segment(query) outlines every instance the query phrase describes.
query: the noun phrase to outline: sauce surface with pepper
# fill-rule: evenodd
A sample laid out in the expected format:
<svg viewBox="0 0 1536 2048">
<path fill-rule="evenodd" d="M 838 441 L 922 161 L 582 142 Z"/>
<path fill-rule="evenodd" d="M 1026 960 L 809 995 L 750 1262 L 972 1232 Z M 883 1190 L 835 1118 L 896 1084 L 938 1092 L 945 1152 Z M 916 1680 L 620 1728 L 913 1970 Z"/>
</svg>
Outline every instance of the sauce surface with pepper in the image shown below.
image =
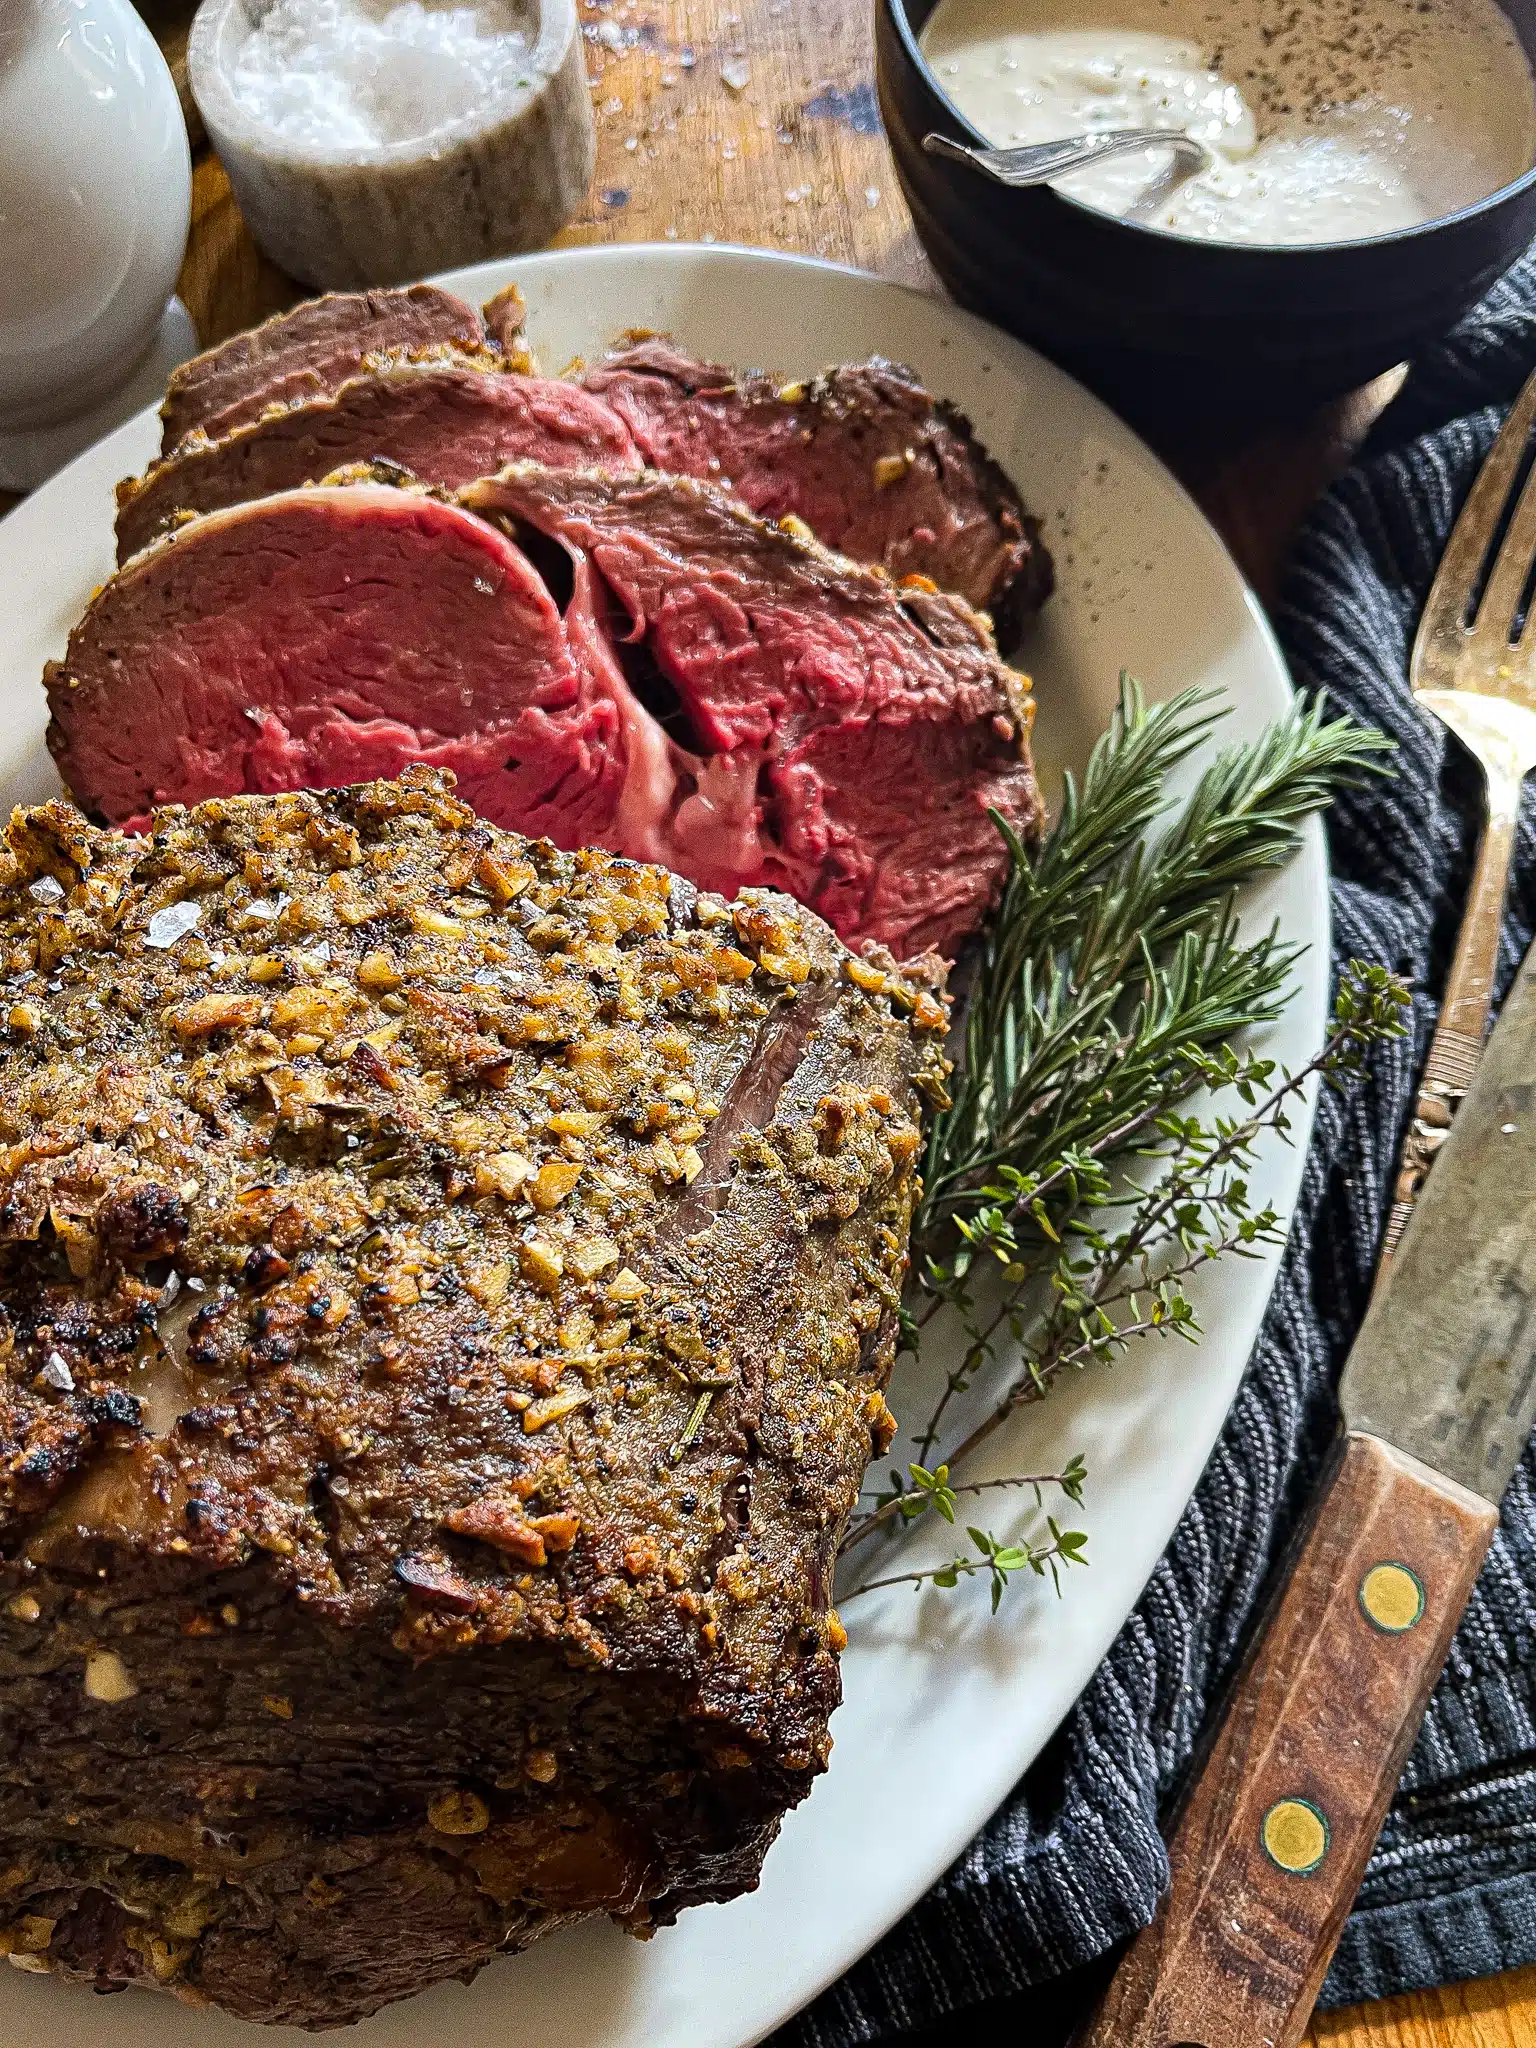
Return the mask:
<svg viewBox="0 0 1536 2048">
<path fill-rule="evenodd" d="M 1536 83 L 1513 26 L 1492 0 L 1029 0 L 941 0 L 923 29 L 922 46 L 945 94 L 995 147 L 1010 147 L 1125 127 L 1182 130 L 1208 146 L 1215 161 L 1195 177 L 1178 172 L 1156 148 L 1098 165 L 1057 181 L 1060 192 L 1092 207 L 1188 237 L 1268 245 L 1350 241 L 1412 228 L 1484 199 L 1536 163 Z"/>
</svg>

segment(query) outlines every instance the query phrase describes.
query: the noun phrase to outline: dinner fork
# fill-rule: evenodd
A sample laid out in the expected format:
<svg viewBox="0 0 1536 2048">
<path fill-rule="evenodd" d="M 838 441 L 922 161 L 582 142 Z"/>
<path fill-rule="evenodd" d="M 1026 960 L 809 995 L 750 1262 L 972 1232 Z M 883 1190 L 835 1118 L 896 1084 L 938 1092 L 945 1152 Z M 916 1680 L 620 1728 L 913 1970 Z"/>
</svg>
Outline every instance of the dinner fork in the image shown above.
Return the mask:
<svg viewBox="0 0 1536 2048">
<path fill-rule="evenodd" d="M 1437 1024 L 1399 1163 L 1377 1280 L 1380 1285 L 1432 1162 L 1479 1062 L 1487 1027 L 1523 779 L 1536 762 L 1536 568 L 1536 465 L 1522 478 L 1536 410 L 1536 374 L 1524 386 L 1473 485 L 1440 563 L 1417 633 L 1409 672 L 1414 699 L 1443 723 L 1480 765 L 1484 782 L 1483 826 L 1480 849 Z"/>
</svg>

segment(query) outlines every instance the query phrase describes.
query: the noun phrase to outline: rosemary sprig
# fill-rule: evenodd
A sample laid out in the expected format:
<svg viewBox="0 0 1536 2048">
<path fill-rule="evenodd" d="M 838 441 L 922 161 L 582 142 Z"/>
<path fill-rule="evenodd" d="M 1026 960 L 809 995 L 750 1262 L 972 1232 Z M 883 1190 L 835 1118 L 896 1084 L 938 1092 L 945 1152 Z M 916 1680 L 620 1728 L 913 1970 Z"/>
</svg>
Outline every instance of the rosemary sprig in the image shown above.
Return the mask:
<svg viewBox="0 0 1536 2048">
<path fill-rule="evenodd" d="M 1277 1017 L 1290 999 L 1295 952 L 1272 931 L 1246 940 L 1237 925 L 1236 892 L 1290 857 L 1302 821 L 1341 788 L 1385 768 L 1389 741 L 1317 706 L 1296 708 L 1253 743 L 1226 748 L 1203 773 L 1178 817 L 1159 833 L 1170 772 L 1204 743 L 1220 715 L 1210 693 L 1190 692 L 1153 708 L 1126 677 L 1113 723 L 1094 750 L 1080 787 L 1069 777 L 1058 822 L 1033 858 L 1010 837 L 1010 880 L 972 976 L 953 1102 L 933 1123 L 926 1156 L 926 1193 L 913 1227 L 915 1283 L 902 1313 L 906 1349 L 943 1306 L 958 1312 L 966 1348 L 915 1439 L 917 1457 L 850 1527 L 843 1549 L 934 1510 L 953 1522 L 956 1498 L 1003 1486 L 1054 1487 L 1080 1501 L 1085 1474 L 1078 1459 L 1062 1473 L 956 1484 L 949 1473 L 1021 1405 L 1041 1398 L 1062 1373 L 1119 1357 L 1135 1338 L 1157 1332 L 1197 1341 L 1200 1324 L 1185 1284 L 1208 1263 L 1283 1240 L 1282 1218 L 1250 1202 L 1247 1175 L 1265 1133 L 1284 1134 L 1309 1085 L 1359 1071 L 1367 1046 L 1401 1031 L 1406 992 L 1385 971 L 1355 963 L 1341 986 L 1324 1048 L 1295 1075 L 1238 1046 L 1244 1033 Z M 1083 1538 L 1049 1521 L 1050 1543 L 1019 1548 L 973 1529 L 977 1556 L 858 1585 L 954 1583 L 990 1571 L 994 1608 L 1011 1571 L 1082 1561 Z M 1007 1340 L 1019 1361 L 988 1414 L 935 1466 L 952 1404 Z M 1238 1115 L 1186 1109 L 1199 1089 L 1243 1105 Z"/>
<path fill-rule="evenodd" d="M 1233 905 L 1237 889 L 1290 857 L 1301 820 L 1343 786 L 1380 767 L 1391 744 L 1378 733 L 1300 705 L 1251 745 L 1226 748 L 1203 774 L 1179 821 L 1157 841 L 1148 834 L 1170 804 L 1166 778 L 1206 737 L 1220 716 L 1210 692 L 1191 691 L 1150 709 L 1128 676 L 1111 726 L 1093 750 L 1081 787 L 1068 775 L 1058 820 L 1034 860 L 1013 840 L 1010 879 L 975 970 L 952 1106 L 934 1120 L 925 1157 L 925 1198 L 914 1232 L 919 1261 L 978 1203 L 981 1183 L 1002 1163 L 1039 1184 L 1053 1167 L 1058 1189 L 1069 1179 L 1071 1154 L 1085 1148 L 1105 1160 L 1129 1150 L 1154 1116 L 1202 1082 L 1198 1056 L 1279 1015 L 1294 954 L 1272 932 L 1248 943 L 1238 938 Z"/>
</svg>

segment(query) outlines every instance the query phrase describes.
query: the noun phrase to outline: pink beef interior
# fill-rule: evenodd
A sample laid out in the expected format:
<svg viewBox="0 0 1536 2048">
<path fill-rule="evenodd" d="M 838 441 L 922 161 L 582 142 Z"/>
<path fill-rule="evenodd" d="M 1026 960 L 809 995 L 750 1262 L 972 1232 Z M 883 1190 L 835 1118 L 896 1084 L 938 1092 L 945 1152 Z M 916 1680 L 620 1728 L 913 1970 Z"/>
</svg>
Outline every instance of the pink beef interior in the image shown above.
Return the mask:
<svg viewBox="0 0 1536 2048">
<path fill-rule="evenodd" d="M 51 742 L 66 782 L 110 822 L 137 821 L 155 804 L 243 792 L 334 786 L 396 773 L 413 760 L 453 769 L 470 800 L 494 818 L 525 817 L 532 832 L 614 812 L 625 773 L 618 713 L 578 666 L 547 588 L 522 553 L 491 526 L 426 496 L 374 485 L 343 490 L 295 492 L 208 516 L 107 584 L 71 642 L 68 685 L 54 681 Z"/>
<path fill-rule="evenodd" d="M 1038 800 L 1006 671 L 970 613 L 947 598 L 894 593 L 887 582 L 742 516 L 716 491 L 649 475 L 632 483 L 519 466 L 462 494 L 462 502 L 510 515 L 561 541 L 579 562 L 593 564 L 622 607 L 615 650 L 669 729 L 668 772 L 642 793 L 632 785 L 628 853 L 662 862 L 727 895 L 749 882 L 784 888 L 818 910 L 845 937 L 877 937 L 904 958 L 929 948 L 951 955 L 989 907 L 1003 871 L 1003 849 L 989 806 L 1027 836 L 1037 820 Z"/>
<path fill-rule="evenodd" d="M 449 503 L 376 485 L 295 491 L 203 517 L 133 562 L 99 595 L 49 679 L 52 749 L 76 797 L 110 821 L 137 819 L 154 804 L 249 790 L 335 785 L 393 773 L 411 759 L 453 769 L 468 800 L 490 820 L 573 847 L 596 842 L 729 893 L 752 882 L 790 889 L 849 939 L 879 938 L 900 956 L 956 951 L 995 899 L 1006 863 L 989 805 L 1027 836 L 1039 822 L 1023 692 L 971 612 L 951 599 L 911 592 L 760 523 L 707 485 L 651 475 L 632 480 L 521 463 Z"/>
</svg>

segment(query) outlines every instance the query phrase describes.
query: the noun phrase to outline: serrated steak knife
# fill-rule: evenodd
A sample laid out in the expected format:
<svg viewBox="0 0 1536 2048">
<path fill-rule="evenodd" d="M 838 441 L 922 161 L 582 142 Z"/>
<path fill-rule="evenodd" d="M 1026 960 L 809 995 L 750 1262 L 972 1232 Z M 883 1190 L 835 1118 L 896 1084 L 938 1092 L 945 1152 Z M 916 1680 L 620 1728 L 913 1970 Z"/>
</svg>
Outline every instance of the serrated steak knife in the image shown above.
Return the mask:
<svg viewBox="0 0 1536 2048">
<path fill-rule="evenodd" d="M 1175 1819 L 1169 1842 L 1172 1886 L 1151 1926 L 1132 1943 L 1078 2048 L 1293 2048 L 1302 2036 L 1412 1741 L 1497 1523 L 1499 1502 L 1536 1420 L 1536 951 L 1527 960 L 1352 1352 L 1341 1385 L 1343 1431 L 1281 1584 Z"/>
</svg>

